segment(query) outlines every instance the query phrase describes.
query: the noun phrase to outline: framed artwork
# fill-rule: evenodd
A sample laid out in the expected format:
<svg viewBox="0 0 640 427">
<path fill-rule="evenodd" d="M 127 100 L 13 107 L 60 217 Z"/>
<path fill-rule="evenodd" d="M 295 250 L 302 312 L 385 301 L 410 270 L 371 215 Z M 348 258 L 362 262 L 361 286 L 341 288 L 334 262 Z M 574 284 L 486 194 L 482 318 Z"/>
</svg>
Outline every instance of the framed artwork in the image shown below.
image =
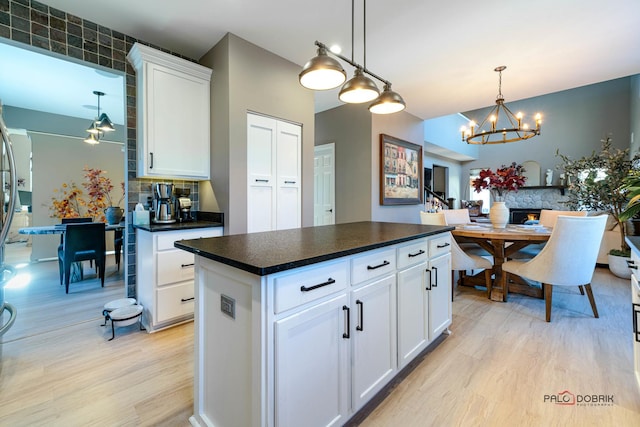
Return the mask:
<svg viewBox="0 0 640 427">
<path fill-rule="evenodd" d="M 384 134 L 380 134 L 380 205 L 420 204 L 423 202 L 423 175 L 422 146 L 415 144 Z"/>
</svg>

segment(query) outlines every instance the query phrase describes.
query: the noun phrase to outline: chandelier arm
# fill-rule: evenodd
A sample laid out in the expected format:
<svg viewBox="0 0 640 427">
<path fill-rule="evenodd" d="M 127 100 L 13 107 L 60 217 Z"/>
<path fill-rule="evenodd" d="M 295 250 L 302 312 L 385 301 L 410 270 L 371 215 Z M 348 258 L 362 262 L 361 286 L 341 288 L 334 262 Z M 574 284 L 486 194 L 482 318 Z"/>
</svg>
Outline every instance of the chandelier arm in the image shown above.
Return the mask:
<svg viewBox="0 0 640 427">
<path fill-rule="evenodd" d="M 507 118 L 511 125 L 512 126 L 519 129 L 521 127 L 518 121 L 515 117 L 515 116 L 507 106 L 503 104 L 501 104 L 502 108 L 505 110 L 505 114 Z"/>
<path fill-rule="evenodd" d="M 340 54 L 334 52 L 329 49 L 324 43 L 318 41 L 314 41 L 316 46 L 325 49 L 327 53 L 340 59 L 346 62 L 352 66 L 356 68 L 360 68 L 364 73 L 368 74 L 383 83 L 391 86 L 391 82 L 377 75 L 371 71 L 355 62 L 351 60 Z"/>
</svg>

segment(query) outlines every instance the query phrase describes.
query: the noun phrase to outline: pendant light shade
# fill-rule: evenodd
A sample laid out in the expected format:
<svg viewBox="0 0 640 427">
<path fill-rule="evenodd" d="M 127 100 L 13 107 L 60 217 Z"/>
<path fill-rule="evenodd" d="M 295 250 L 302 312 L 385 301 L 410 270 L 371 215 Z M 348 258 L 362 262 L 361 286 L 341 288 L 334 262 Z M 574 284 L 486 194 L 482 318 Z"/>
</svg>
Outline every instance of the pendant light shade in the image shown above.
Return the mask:
<svg viewBox="0 0 640 427">
<path fill-rule="evenodd" d="M 380 95 L 369 107 L 369 111 L 375 114 L 389 114 L 401 111 L 405 109 L 406 105 L 402 97 L 396 92 L 391 90 L 391 84 L 385 84 L 383 92 Z"/>
<path fill-rule="evenodd" d="M 96 136 L 96 134 L 91 133 L 85 138 L 84 142 L 89 144 L 94 145 L 99 144 L 99 140 Z"/>
<path fill-rule="evenodd" d="M 309 89 L 316 90 L 327 90 L 340 86 L 346 79 L 346 72 L 337 60 L 328 56 L 326 49 L 319 46 L 317 55 L 306 63 L 299 75 L 299 81 L 301 85 Z"/>
<path fill-rule="evenodd" d="M 378 97 L 379 95 L 379 90 L 373 81 L 369 78 L 365 76 L 361 68 L 355 68 L 354 77 L 345 83 L 339 93 L 339 99 L 344 102 L 349 103 L 362 103 L 370 101 Z"/>
<path fill-rule="evenodd" d="M 115 129 L 112 122 L 111 121 L 108 117 L 106 113 L 102 113 L 99 117 L 98 120 L 97 129 L 103 132 L 110 132 L 115 131 Z"/>
</svg>

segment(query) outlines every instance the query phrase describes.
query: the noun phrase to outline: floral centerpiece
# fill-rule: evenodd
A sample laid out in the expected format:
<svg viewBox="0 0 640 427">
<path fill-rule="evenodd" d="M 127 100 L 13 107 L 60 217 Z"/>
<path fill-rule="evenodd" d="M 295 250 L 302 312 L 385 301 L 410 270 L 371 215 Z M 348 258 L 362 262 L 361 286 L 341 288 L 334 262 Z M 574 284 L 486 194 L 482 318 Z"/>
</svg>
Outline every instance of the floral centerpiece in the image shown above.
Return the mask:
<svg viewBox="0 0 640 427">
<path fill-rule="evenodd" d="M 521 164 L 517 164 L 513 161 L 509 166 L 503 165 L 494 172 L 490 169 L 484 169 L 480 171 L 479 177 L 475 179 L 472 183 L 475 191 L 479 193 L 484 189 L 489 189 L 494 201 L 501 201 L 505 193 L 511 191 L 516 191 L 525 184 L 527 178 L 522 173 L 526 171 Z"/>
<path fill-rule="evenodd" d="M 94 221 L 101 222 L 107 222 L 105 211 L 114 208 L 120 212 L 120 218 L 122 214 L 121 204 L 125 196 L 124 182 L 121 183 L 121 196 L 114 205 L 113 199 L 111 193 L 114 188 L 111 179 L 105 176 L 106 171 L 85 166 L 83 170 L 85 180 L 82 184 L 84 191 L 77 186 L 72 180 L 70 184 L 63 183 L 61 188 L 54 190 L 55 195 L 49 208 L 51 213 L 49 216 L 59 218 L 73 218 L 87 216 L 92 217 Z"/>
<path fill-rule="evenodd" d="M 493 198 L 494 202 L 490 210 L 490 219 L 494 228 L 504 228 L 509 220 L 509 210 L 506 206 L 503 200 L 503 196 L 510 191 L 516 191 L 525 184 L 527 178 L 522 175 L 525 170 L 522 165 L 512 162 L 509 166 L 503 165 L 494 172 L 490 169 L 485 169 L 480 171 L 479 177 L 472 181 L 473 186 L 475 191 L 479 193 L 484 189 L 489 189 Z"/>
</svg>

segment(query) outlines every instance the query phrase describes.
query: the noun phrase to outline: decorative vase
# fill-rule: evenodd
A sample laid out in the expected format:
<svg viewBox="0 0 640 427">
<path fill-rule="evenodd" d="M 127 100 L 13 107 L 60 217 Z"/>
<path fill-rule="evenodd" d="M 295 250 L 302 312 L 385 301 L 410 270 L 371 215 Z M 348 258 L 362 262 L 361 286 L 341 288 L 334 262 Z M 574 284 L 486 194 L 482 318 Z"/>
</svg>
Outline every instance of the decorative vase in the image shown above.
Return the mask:
<svg viewBox="0 0 640 427">
<path fill-rule="evenodd" d="M 625 279 L 629 279 L 631 276 L 631 271 L 629 267 L 628 262 L 630 262 L 630 258 L 626 257 L 608 254 L 608 263 L 609 269 L 611 273 L 620 278 Z"/>
<path fill-rule="evenodd" d="M 124 212 L 122 208 L 115 206 L 111 206 L 107 208 L 106 208 L 104 212 L 105 212 L 105 216 L 108 224 L 110 225 L 114 225 L 119 224 L 123 216 Z"/>
<path fill-rule="evenodd" d="M 505 228 L 509 220 L 509 210 L 506 206 L 504 201 L 495 201 L 491 207 L 489 215 L 493 228 L 499 228 L 497 229 Z"/>
</svg>

